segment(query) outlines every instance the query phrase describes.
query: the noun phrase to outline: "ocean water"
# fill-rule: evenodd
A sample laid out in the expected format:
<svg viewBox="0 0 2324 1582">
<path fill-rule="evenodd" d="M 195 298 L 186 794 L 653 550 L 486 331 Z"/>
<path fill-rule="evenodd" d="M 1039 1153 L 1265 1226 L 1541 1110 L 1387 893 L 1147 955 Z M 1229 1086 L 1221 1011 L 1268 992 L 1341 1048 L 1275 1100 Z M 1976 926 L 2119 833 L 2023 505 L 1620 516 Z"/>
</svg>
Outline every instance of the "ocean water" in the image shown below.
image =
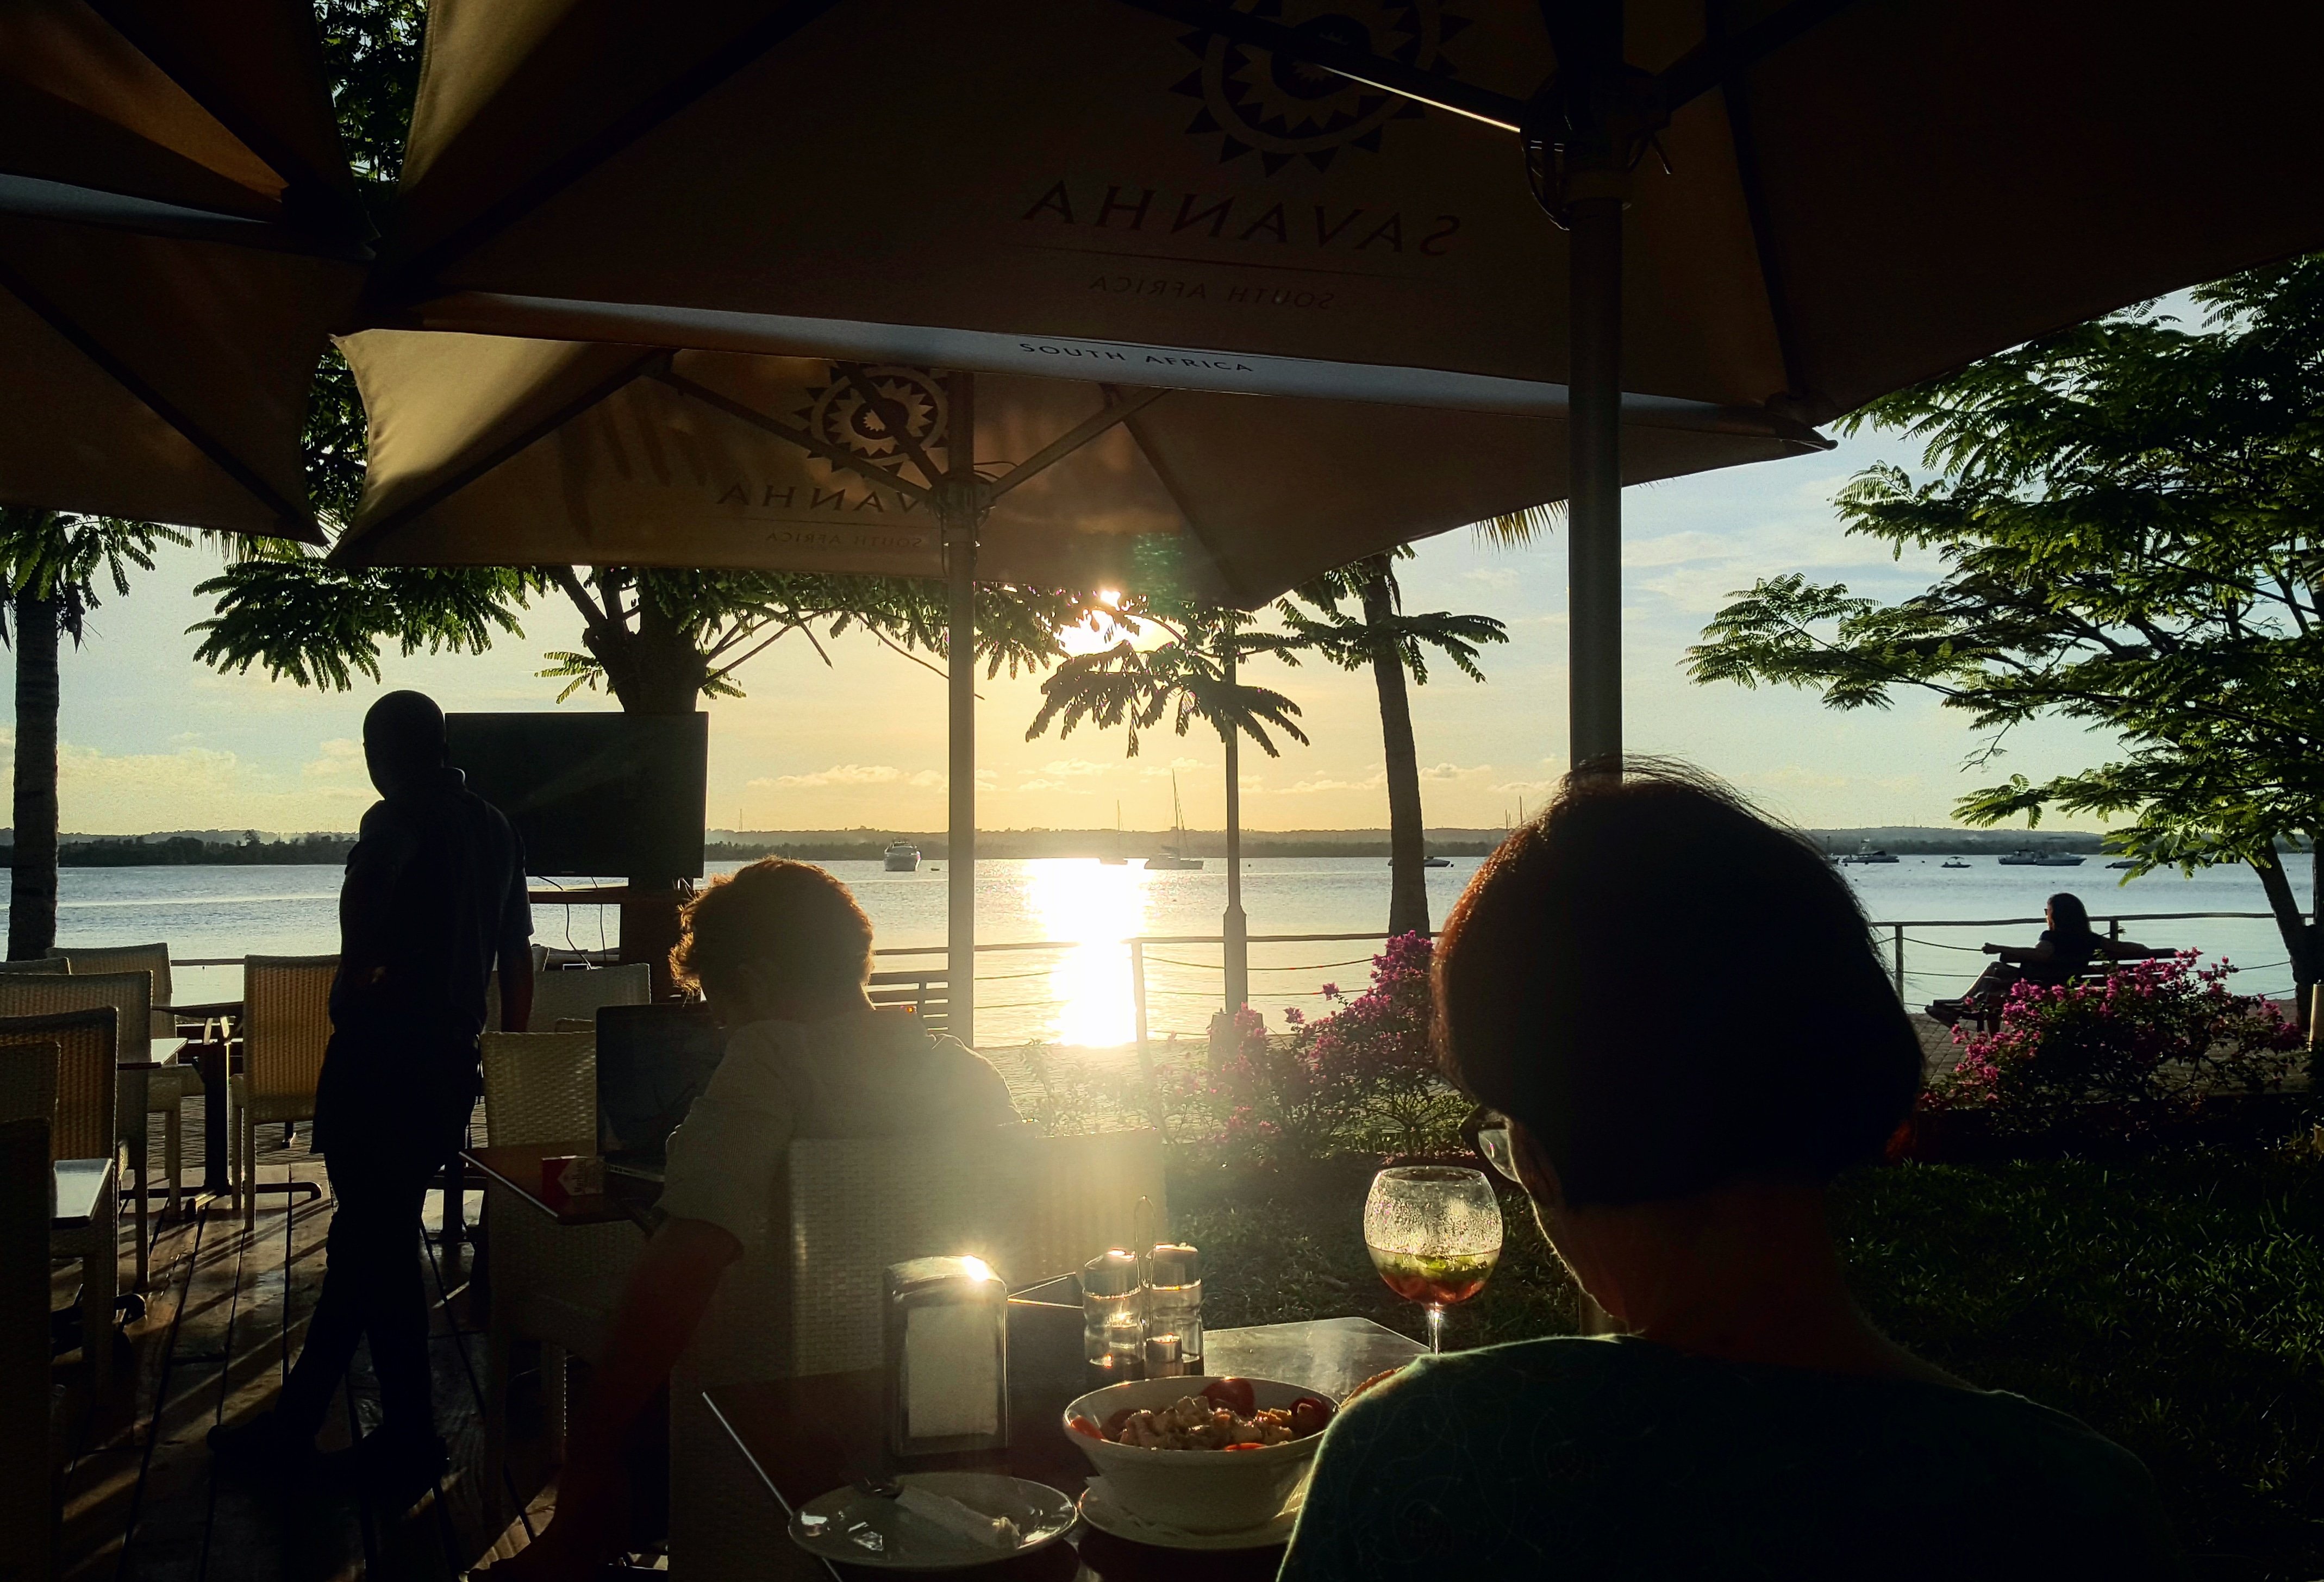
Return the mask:
<svg viewBox="0 0 2324 1582">
<path fill-rule="evenodd" d="M 1222 859 L 1194 873 L 1156 873 L 1086 860 L 993 860 L 978 864 L 979 942 L 1042 948 L 980 952 L 978 1042 L 995 1045 L 1035 1039 L 1088 1045 L 1122 1044 L 1134 1037 L 1138 1013 L 1130 939 L 1218 934 L 1227 884 Z M 2146 877 L 2126 886 L 2097 858 L 2076 869 L 2000 868 L 1992 858 L 1971 858 L 1969 869 L 1943 869 L 1941 857 L 1908 857 L 1893 865 L 1845 867 L 1886 948 L 1904 924 L 1906 999 L 1914 1004 L 1961 989 L 1986 962 L 1975 949 L 1984 940 L 2032 943 L 2041 910 L 2049 893 L 2070 889 L 2099 921 L 2118 914 L 2266 912 L 2257 878 L 2242 867 Z M 59 942 L 88 945 L 166 940 L 179 960 L 333 952 L 339 869 L 328 867 L 69 869 L 61 873 Z M 1246 862 L 1243 902 L 1253 935 L 1377 934 L 1384 927 L 1389 881 L 1385 859 L 1269 858 Z M 1253 1002 L 1277 1026 L 1286 1008 L 1327 1009 L 1323 986 L 1360 987 L 1376 941 L 1259 941 L 1252 945 Z M 866 906 L 884 950 L 942 945 L 946 879 L 942 862 L 892 875 L 873 861 L 830 864 Z M 2236 963 L 2244 991 L 2287 993 L 2291 983 L 2283 946 L 2271 920 L 2217 917 L 2125 923 L 2124 935 L 2157 947 L 2193 948 Z M 1143 945 L 1148 1035 L 1198 1035 L 1219 1001 L 1220 949 L 1214 943 Z M 545 943 L 586 948 L 618 943 L 617 913 L 609 907 L 536 906 L 536 935 Z M 187 1001 L 239 993 L 238 967 L 180 968 L 176 993 Z M 1479 865 L 1474 858 L 1428 873 L 1432 915 L 1441 920 Z"/>
</svg>

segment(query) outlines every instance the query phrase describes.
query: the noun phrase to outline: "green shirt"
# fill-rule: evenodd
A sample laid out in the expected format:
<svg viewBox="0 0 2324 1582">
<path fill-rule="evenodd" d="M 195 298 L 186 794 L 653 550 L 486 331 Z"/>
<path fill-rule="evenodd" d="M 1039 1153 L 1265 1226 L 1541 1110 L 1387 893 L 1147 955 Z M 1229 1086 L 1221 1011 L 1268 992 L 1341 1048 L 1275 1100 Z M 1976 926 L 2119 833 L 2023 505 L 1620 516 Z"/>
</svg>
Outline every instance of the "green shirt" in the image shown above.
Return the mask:
<svg viewBox="0 0 2324 1582">
<path fill-rule="evenodd" d="M 1597 1582 L 1618 1578 L 2095 1577 L 2112 1582 L 2177 1574 L 2177 1552 L 2144 1467 L 2129 1453 L 2073 1419 L 2013 1394 L 1700 1358 L 1641 1340 L 1562 1338 L 1425 1358 L 1354 1403 L 1328 1430 L 1279 1582 L 1444 1582 L 1447 1577 L 1568 1577 Z"/>
</svg>

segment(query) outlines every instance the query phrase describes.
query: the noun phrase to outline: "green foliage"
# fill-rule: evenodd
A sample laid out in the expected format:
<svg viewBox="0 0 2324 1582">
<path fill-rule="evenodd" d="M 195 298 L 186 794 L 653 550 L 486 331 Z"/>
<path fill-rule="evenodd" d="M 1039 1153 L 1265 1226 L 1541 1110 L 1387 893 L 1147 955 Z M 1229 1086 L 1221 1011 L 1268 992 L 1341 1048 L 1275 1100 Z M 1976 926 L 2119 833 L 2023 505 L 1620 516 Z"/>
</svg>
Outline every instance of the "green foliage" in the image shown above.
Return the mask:
<svg viewBox="0 0 2324 1582">
<path fill-rule="evenodd" d="M 334 691 L 349 690 L 357 674 L 376 683 L 382 641 L 393 641 L 406 657 L 420 652 L 482 653 L 502 634 L 521 635 L 516 616 L 540 582 L 529 574 L 506 570 L 418 567 L 364 570 L 344 568 L 303 553 L 288 558 L 244 558 L 196 586 L 197 593 L 215 597 L 217 613 L 190 629 L 204 634 L 195 657 L 220 670 L 244 674 L 256 665 L 274 679 Z"/>
<path fill-rule="evenodd" d="M 1689 658 L 1695 680 L 1811 686 L 1833 708 L 1885 706 L 1899 686 L 1932 693 L 1988 734 L 1979 762 L 1997 755 L 2010 728 L 2037 718 L 2070 719 L 2117 739 L 2113 761 L 2036 782 L 2016 775 L 1965 796 L 1957 815 L 1981 825 L 2055 811 L 2117 820 L 2108 840 L 2145 869 L 2246 860 L 2261 871 L 2303 982 L 2319 964 L 2274 850 L 2324 828 L 2324 257 L 2255 270 L 2195 293 L 2209 317 L 2190 330 L 2142 308 L 2061 332 L 1867 406 L 1849 422 L 1897 429 L 1922 442 L 1931 478 L 1877 464 L 1853 479 L 1836 501 L 1849 533 L 1938 555 L 1941 581 L 1889 605 L 1794 575 L 1762 580 L 1717 615 Z"/>
<path fill-rule="evenodd" d="M 1506 625 L 1491 617 L 1440 612 L 1409 615 L 1403 611 L 1401 592 L 1391 561 L 1413 556 L 1409 546 L 1338 568 L 1301 585 L 1275 607 L 1284 628 L 1279 633 L 1253 634 L 1252 647 L 1296 666 L 1303 655 L 1313 655 L 1343 670 L 1367 669 L 1383 656 L 1395 658 L 1418 685 L 1428 684 L 1427 650 L 1434 648 L 1472 681 L 1486 679 L 1478 661 L 1480 646 L 1508 641 Z M 1366 589 L 1376 583 L 1385 585 L 1384 607 L 1366 611 Z"/>
<path fill-rule="evenodd" d="M 26 593 L 57 602 L 59 630 L 79 643 L 86 612 L 99 606 L 105 589 L 124 598 L 130 591 L 130 572 L 152 570 L 155 548 L 163 542 L 183 546 L 191 541 L 186 533 L 171 527 L 74 513 L 0 507 L 0 583 L 10 595 Z M 0 642 L 8 641 L 7 611 L 0 606 Z"/>
</svg>

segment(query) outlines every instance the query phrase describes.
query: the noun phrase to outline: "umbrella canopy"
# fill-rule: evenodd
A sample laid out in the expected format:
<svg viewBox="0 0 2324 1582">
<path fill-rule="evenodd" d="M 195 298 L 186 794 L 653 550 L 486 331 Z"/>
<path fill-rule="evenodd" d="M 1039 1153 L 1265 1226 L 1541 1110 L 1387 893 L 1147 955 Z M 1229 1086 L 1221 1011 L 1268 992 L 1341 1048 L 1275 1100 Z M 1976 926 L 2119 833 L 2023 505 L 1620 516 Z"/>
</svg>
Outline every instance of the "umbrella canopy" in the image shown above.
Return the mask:
<svg viewBox="0 0 2324 1582">
<path fill-rule="evenodd" d="M 297 0 L 31 0 L 0 8 L 0 502 L 316 539 L 298 446 L 309 385 L 330 328 L 347 316 L 362 283 L 362 225 L 323 74 L 311 7 Z"/>
<path fill-rule="evenodd" d="M 938 486 L 955 466 L 954 374 L 906 364 L 378 329 L 342 341 L 370 413 L 369 469 L 363 507 L 334 556 L 358 564 L 616 564 L 944 575 Z M 974 380 L 974 462 L 982 484 L 974 565 L 984 580 L 1087 587 L 1122 583 L 1140 537 L 1174 534 L 1196 597 L 1252 604 L 1318 571 L 1397 542 L 1563 492 L 1563 417 L 1286 399 L 1061 378 L 982 375 Z M 1812 430 L 1764 414 L 1644 400 L 1634 404 L 1627 456 L 1633 479 L 1661 477 L 1821 448 Z M 1504 400 L 1561 410 L 1563 395 L 1505 382 Z"/>
</svg>

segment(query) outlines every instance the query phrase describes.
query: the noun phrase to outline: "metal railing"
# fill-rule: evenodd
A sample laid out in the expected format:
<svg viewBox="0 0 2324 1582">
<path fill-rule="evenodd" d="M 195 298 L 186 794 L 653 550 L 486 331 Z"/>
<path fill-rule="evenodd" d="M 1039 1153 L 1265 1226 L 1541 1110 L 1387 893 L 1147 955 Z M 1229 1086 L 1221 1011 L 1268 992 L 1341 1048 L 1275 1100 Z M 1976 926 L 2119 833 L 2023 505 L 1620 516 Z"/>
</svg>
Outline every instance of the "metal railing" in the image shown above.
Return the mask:
<svg viewBox="0 0 2324 1582">
<path fill-rule="evenodd" d="M 1153 1042 L 1157 1017 L 1168 1015 L 1167 1001 L 1182 1011 L 1202 1007 L 1204 1026 L 1208 1011 L 1224 1007 L 1223 964 L 1151 953 L 1157 947 L 1224 947 L 1222 934 L 1146 934 L 1099 941 L 1048 940 L 981 943 L 973 948 L 978 957 L 1054 953 L 1118 948 L 1126 952 L 1134 1022 L 1134 1044 L 1142 1051 Z M 2035 915 L 1982 918 L 1881 919 L 1871 924 L 1874 930 L 1886 934 L 1893 981 L 1901 999 L 1907 993 L 1906 946 L 1930 950 L 1976 952 L 1979 947 L 1913 937 L 1907 930 L 2014 929 L 2042 926 L 2045 919 Z M 2108 914 L 2091 918 L 2111 939 L 2120 940 L 2126 924 L 2203 920 L 2273 921 L 2273 913 L 2239 911 L 2186 911 Z M 1247 939 L 1251 947 L 1314 943 L 1382 943 L 1391 937 L 1383 931 L 1341 933 L 1252 934 Z M 1250 971 L 1278 981 L 1286 974 L 1314 973 L 1370 964 L 1367 956 L 1321 961 L 1251 962 Z M 1070 1002 L 1055 997 L 981 1002 L 980 1010 L 1005 1012 L 1056 1008 Z M 946 945 L 879 947 L 873 954 L 882 960 L 945 957 Z M 1172 987 L 1149 967 L 1218 979 L 1218 987 Z M 977 973 L 977 982 L 1002 984 L 1049 976 L 1047 968 L 1028 971 Z M 173 958 L 173 967 L 240 967 L 242 957 L 227 958 Z M 1323 989 L 1268 989 L 1266 1001 L 1326 998 Z M 2273 961 L 2246 970 L 2268 970 L 2289 964 Z M 1196 1034 L 1191 1027 L 1171 1031 L 1169 1036 Z M 1970 978 L 1974 973 L 1935 975 Z"/>
</svg>

